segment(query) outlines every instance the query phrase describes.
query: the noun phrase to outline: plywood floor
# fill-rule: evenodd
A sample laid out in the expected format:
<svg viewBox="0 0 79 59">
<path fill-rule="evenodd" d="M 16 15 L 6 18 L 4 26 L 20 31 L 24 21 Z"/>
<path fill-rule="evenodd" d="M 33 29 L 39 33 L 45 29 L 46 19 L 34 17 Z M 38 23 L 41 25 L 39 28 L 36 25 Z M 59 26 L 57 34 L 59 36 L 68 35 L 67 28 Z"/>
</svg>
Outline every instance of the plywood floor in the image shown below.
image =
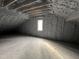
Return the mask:
<svg viewBox="0 0 79 59">
<path fill-rule="evenodd" d="M 38 38 L 34 37 L 22 36 L 23 37 L 19 36 L 17 37 L 3 38 L 0 40 L 0 59 L 79 59 L 79 53 L 77 53 L 73 51 L 72 51 L 73 49 L 74 48 L 70 48 L 72 49 L 71 51 L 70 49 L 69 49 L 62 45 L 58 43 L 52 41 L 52 42 L 46 39 Z"/>
</svg>

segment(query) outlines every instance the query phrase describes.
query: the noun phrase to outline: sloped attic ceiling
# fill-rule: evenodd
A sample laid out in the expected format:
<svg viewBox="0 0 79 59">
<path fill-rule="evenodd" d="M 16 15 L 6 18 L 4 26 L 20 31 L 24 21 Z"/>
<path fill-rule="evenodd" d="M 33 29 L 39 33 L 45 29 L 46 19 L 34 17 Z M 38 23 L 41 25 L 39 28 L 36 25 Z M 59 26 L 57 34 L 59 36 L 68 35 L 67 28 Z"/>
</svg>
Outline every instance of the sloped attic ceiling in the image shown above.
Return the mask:
<svg viewBox="0 0 79 59">
<path fill-rule="evenodd" d="M 53 13 L 61 16 L 66 18 L 69 18 L 69 16 L 71 16 L 72 15 L 72 13 L 75 13 L 76 12 L 79 11 L 79 0 L 0 0 L 0 5 L 1 7 L 7 7 L 8 9 L 13 9 L 13 10 L 20 11 L 20 12 L 24 12 L 24 13 L 30 13 L 30 14 L 33 13 L 33 11 L 38 10 L 38 12 L 43 12 L 43 10 L 49 11 L 50 13 Z M 41 8 L 42 7 L 42 8 Z M 40 10 L 40 11 L 39 10 Z M 32 11 L 32 12 L 31 12 Z"/>
<path fill-rule="evenodd" d="M 34 16 L 46 14 L 46 12 L 50 12 L 49 13 L 58 15 L 65 18 L 65 19 L 70 20 L 71 19 L 72 21 L 72 18 L 75 19 L 78 18 L 79 14 L 76 12 L 79 12 L 79 0 L 0 0 L 0 27 L 1 29 L 14 27 L 22 23 L 27 19 L 29 19 L 29 16 L 28 15 Z M 75 16 L 76 14 L 77 16 L 78 17 Z M 74 15 L 74 18 L 73 17 Z"/>
</svg>

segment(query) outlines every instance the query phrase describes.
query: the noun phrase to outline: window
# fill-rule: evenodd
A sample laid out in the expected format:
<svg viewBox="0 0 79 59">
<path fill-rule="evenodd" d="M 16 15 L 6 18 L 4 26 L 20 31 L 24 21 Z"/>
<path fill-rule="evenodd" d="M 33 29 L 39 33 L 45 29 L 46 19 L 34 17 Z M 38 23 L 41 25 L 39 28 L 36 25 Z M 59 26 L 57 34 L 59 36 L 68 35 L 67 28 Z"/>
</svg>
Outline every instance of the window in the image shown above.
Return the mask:
<svg viewBox="0 0 79 59">
<path fill-rule="evenodd" d="M 43 20 L 41 19 L 37 21 L 37 30 L 39 31 L 43 31 Z"/>
</svg>

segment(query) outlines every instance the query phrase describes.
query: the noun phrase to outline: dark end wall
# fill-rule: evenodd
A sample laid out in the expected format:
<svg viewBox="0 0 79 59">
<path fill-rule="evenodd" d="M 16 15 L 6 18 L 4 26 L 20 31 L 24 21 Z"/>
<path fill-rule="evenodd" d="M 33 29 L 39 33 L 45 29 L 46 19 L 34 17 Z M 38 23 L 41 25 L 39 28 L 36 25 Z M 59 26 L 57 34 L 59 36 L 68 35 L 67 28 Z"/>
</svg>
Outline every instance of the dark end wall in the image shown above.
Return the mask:
<svg viewBox="0 0 79 59">
<path fill-rule="evenodd" d="M 79 39 L 79 30 L 78 23 L 76 22 L 68 22 L 63 18 L 59 16 L 48 14 L 46 15 L 44 15 L 43 18 L 42 18 L 44 22 L 43 25 L 44 28 L 43 31 L 37 31 L 37 20 L 39 20 L 39 17 L 31 17 L 29 21 L 28 19 L 23 25 L 22 23 L 20 30 L 23 34 L 27 34 L 35 36 L 49 38 L 55 40 L 68 41 L 73 42 L 71 41 L 76 42 L 74 41 L 79 42 L 78 37 Z"/>
</svg>

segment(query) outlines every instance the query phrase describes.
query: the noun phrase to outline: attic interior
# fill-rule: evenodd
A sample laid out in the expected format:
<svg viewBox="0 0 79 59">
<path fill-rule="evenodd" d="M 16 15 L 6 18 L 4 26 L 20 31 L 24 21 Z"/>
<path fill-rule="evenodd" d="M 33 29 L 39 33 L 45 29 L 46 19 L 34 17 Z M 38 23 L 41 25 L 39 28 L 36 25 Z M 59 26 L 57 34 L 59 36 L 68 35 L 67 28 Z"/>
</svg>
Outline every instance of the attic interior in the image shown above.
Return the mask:
<svg viewBox="0 0 79 59">
<path fill-rule="evenodd" d="M 79 59 L 79 0 L 0 0 L 0 59 Z"/>
</svg>

